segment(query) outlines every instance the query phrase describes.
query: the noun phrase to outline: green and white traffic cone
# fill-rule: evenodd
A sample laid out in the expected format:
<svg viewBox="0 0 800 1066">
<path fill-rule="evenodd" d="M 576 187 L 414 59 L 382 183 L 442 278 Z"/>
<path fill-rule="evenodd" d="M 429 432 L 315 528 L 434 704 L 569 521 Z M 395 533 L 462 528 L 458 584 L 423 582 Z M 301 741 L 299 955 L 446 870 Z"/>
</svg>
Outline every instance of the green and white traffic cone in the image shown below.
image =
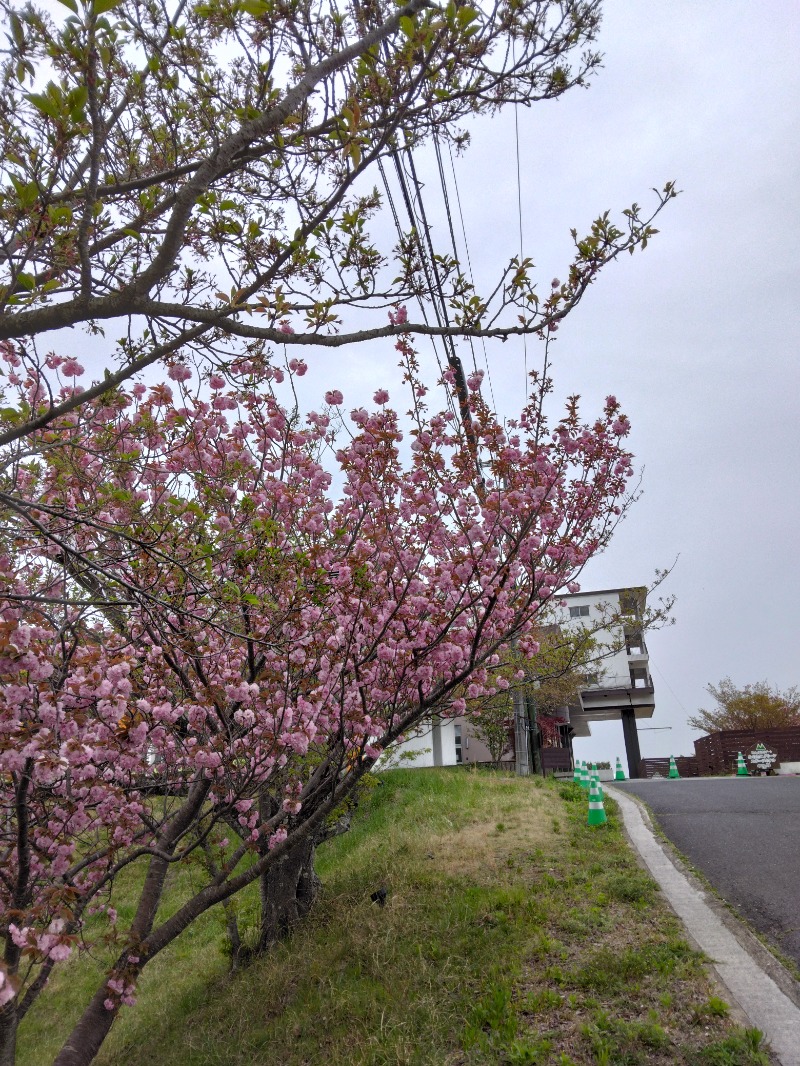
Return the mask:
<svg viewBox="0 0 800 1066">
<path fill-rule="evenodd" d="M 622 767 L 620 758 L 618 756 L 616 759 L 616 765 L 614 781 L 625 781 L 626 777 L 624 771 Z"/>
<path fill-rule="evenodd" d="M 589 794 L 588 821 L 588 827 L 597 826 L 605 824 L 607 820 L 602 796 L 599 789 L 599 783 L 595 778 L 592 782 Z"/>
<path fill-rule="evenodd" d="M 670 755 L 669 770 L 668 777 L 671 779 L 676 779 L 680 778 L 680 775 L 674 757 Z"/>
<path fill-rule="evenodd" d="M 737 765 L 737 771 L 736 776 L 750 776 L 744 760 L 742 752 L 738 752 Z"/>
<path fill-rule="evenodd" d="M 588 790 L 590 786 L 589 773 L 586 762 L 582 760 L 581 767 L 581 787 L 586 790 Z"/>
<path fill-rule="evenodd" d="M 576 759 L 574 766 L 573 779 L 573 783 L 580 784 L 581 782 L 581 771 L 580 764 Z"/>
<path fill-rule="evenodd" d="M 590 788 L 595 787 L 598 791 L 600 800 L 604 802 L 604 794 L 598 771 L 595 765 L 591 777 Z"/>
</svg>

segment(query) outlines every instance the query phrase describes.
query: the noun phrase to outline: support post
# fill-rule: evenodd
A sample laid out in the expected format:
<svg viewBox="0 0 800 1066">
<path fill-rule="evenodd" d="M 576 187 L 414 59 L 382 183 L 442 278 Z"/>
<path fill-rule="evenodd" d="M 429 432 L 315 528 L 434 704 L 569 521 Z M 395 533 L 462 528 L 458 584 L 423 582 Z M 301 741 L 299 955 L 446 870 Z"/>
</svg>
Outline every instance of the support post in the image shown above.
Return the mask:
<svg viewBox="0 0 800 1066">
<path fill-rule="evenodd" d="M 529 770 L 531 774 L 543 775 L 542 762 L 539 739 L 535 699 L 531 695 L 525 695 L 525 702 L 526 714 L 528 723 L 529 757 Z"/>
<path fill-rule="evenodd" d="M 434 767 L 441 767 L 443 764 L 443 759 L 441 725 L 441 721 L 437 719 L 432 722 L 431 739 L 432 737 L 432 749 L 433 763 Z"/>
<path fill-rule="evenodd" d="M 514 713 L 515 745 L 515 771 L 517 775 L 526 776 L 531 774 L 529 740 L 528 734 L 529 726 L 524 694 L 518 689 L 514 689 L 512 694 Z"/>
<path fill-rule="evenodd" d="M 629 775 L 632 780 L 640 778 L 639 766 L 641 758 L 634 707 L 622 709 L 621 714 Z"/>
</svg>

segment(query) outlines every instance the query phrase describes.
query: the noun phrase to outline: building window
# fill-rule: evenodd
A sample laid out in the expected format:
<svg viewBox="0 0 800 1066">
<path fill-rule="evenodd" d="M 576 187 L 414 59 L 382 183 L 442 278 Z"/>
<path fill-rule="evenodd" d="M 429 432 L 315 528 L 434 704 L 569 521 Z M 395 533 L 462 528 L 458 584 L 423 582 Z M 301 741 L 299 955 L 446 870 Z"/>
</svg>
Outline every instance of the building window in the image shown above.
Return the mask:
<svg viewBox="0 0 800 1066">
<path fill-rule="evenodd" d="M 456 724 L 454 727 L 455 749 L 456 763 L 460 765 L 463 761 L 462 748 L 462 728 L 460 724 Z"/>
<path fill-rule="evenodd" d="M 587 673 L 585 676 L 585 684 L 590 687 L 598 686 L 599 682 L 599 675 L 596 673 Z"/>
<path fill-rule="evenodd" d="M 583 605 L 579 606 L 570 606 L 570 618 L 589 617 L 590 609 L 588 605 Z"/>
</svg>

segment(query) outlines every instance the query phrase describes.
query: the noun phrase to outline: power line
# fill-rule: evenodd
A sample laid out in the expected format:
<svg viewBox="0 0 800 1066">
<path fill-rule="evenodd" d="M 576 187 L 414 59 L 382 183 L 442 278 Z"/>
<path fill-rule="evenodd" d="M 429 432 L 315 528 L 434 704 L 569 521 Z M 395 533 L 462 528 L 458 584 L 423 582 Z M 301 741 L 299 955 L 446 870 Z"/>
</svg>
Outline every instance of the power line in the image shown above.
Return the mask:
<svg viewBox="0 0 800 1066">
<path fill-rule="evenodd" d="M 455 194 L 465 252 L 469 281 L 473 288 L 475 283 L 461 200 L 451 146 L 448 143 L 448 150 Z M 434 133 L 434 141 L 439 162 L 441 180 L 445 194 L 445 202 L 448 212 L 455 257 L 459 259 L 451 220 L 449 214 L 449 204 L 446 194 L 446 183 L 441 162 L 438 138 Z M 481 337 L 481 342 L 493 408 L 497 408 L 485 338 Z M 473 337 L 469 338 L 473 359 L 473 364 L 476 365 Z"/>
<path fill-rule="evenodd" d="M 421 265 L 437 324 L 442 328 L 449 328 L 450 324 L 446 300 L 422 195 L 422 186 L 417 173 L 412 152 L 407 144 L 402 151 L 395 147 L 390 150 L 398 183 L 420 257 Z M 462 363 L 456 351 L 452 336 L 444 335 L 442 341 L 448 366 L 455 378 L 455 390 L 462 425 L 479 474 L 482 477 L 477 439 L 475 435 L 469 403 L 469 393 Z M 383 168 L 382 175 L 388 196 L 392 196 Z M 405 172 L 403 156 L 408 165 L 409 173 Z M 393 210 L 396 223 L 399 227 L 397 212 Z M 448 398 L 453 412 L 452 398 Z M 420 300 L 424 315 L 424 303 Z M 402 239 L 402 228 L 398 230 Z"/>
<path fill-rule="evenodd" d="M 515 99 L 514 107 L 515 143 L 516 165 L 518 222 L 519 236 L 519 261 L 521 269 L 523 258 L 523 231 L 521 185 L 521 172 L 520 161 L 518 103 Z M 528 382 L 527 335 L 523 333 L 523 346 L 525 381 L 525 393 L 527 396 Z M 515 42 L 512 38 L 512 61 L 516 69 L 516 51 Z"/>
</svg>

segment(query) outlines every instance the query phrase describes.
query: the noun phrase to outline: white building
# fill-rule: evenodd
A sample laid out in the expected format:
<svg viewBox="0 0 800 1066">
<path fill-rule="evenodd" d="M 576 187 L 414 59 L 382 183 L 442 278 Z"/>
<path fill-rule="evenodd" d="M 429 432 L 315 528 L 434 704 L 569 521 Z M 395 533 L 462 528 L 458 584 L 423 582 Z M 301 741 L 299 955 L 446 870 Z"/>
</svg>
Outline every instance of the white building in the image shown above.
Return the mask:
<svg viewBox="0 0 800 1066">
<path fill-rule="evenodd" d="M 589 737 L 591 721 L 621 720 L 630 777 L 638 777 L 640 757 L 637 721 L 652 718 L 655 709 L 654 690 L 642 625 L 646 603 L 646 587 L 625 588 L 587 591 L 560 597 L 564 604 L 557 614 L 556 621 L 563 628 L 582 626 L 590 632 L 597 643 L 597 659 L 589 668 L 577 703 L 561 710 L 563 725 L 558 747 L 541 748 L 539 758 L 544 769 L 569 769 L 573 764 L 571 737 Z M 418 767 L 457 765 L 463 762 L 488 761 L 488 749 L 474 734 L 468 719 L 460 718 L 433 723 L 427 721 L 411 736 L 387 753 L 386 761 L 393 765 L 407 765 Z M 523 722 L 517 721 L 516 744 L 527 744 L 529 734 L 524 711 Z"/>
<path fill-rule="evenodd" d="M 580 694 L 580 707 L 570 708 L 569 719 L 573 736 L 589 737 L 591 722 L 621 719 L 630 777 L 637 777 L 640 759 L 637 721 L 651 718 L 655 712 L 654 688 L 649 668 L 649 658 L 642 627 L 646 603 L 646 587 L 626 588 L 588 591 L 562 597 L 566 605 L 559 620 L 564 627 L 580 625 L 588 629 L 599 643 L 599 657 L 586 678 L 585 685 Z"/>
<path fill-rule="evenodd" d="M 378 766 L 403 766 L 416 768 L 455 765 L 461 762 L 461 730 L 460 719 L 449 719 L 438 721 L 426 720 L 413 731 L 408 732 L 403 743 L 392 746 L 380 759 Z"/>
</svg>

